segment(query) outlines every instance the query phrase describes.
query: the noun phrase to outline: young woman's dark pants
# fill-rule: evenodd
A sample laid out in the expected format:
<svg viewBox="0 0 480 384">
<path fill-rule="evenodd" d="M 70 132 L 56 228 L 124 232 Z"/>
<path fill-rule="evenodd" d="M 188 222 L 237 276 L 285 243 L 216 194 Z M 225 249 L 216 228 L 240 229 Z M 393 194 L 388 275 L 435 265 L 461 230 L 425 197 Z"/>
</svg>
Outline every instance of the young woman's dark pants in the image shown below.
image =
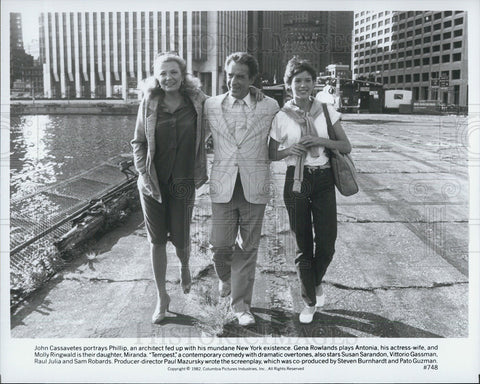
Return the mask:
<svg viewBox="0 0 480 384">
<path fill-rule="evenodd" d="M 335 251 L 335 244 L 337 233 L 336 202 L 335 190 L 331 168 L 310 170 L 305 166 L 301 192 L 292 192 L 293 180 L 295 167 L 289 166 L 287 170 L 284 191 L 284 200 L 288 212 L 291 230 L 295 233 L 297 247 L 295 263 L 301 286 L 302 298 L 308 306 L 314 306 L 316 302 L 316 286 L 320 285 Z M 312 230 L 312 222 L 314 233 Z"/>
</svg>

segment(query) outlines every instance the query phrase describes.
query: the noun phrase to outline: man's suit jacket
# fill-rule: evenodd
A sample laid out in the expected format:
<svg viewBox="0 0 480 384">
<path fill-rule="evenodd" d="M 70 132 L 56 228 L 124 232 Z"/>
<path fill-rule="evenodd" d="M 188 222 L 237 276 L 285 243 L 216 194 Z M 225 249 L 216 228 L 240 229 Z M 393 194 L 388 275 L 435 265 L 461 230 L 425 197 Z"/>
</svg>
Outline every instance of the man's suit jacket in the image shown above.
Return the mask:
<svg viewBox="0 0 480 384">
<path fill-rule="evenodd" d="M 245 197 L 248 202 L 256 204 L 266 204 L 270 196 L 270 174 L 267 142 L 272 120 L 279 109 L 278 103 L 274 99 L 267 97 L 255 103 L 252 111 L 247 106 L 247 128 L 243 136 L 237 142 L 232 129 L 226 122 L 234 117 L 225 118 L 222 105 L 228 94 L 224 94 L 207 99 L 204 106 L 205 129 L 213 135 L 214 157 L 210 178 L 210 195 L 213 203 L 226 203 L 231 200 L 238 172 L 239 172 Z"/>
</svg>

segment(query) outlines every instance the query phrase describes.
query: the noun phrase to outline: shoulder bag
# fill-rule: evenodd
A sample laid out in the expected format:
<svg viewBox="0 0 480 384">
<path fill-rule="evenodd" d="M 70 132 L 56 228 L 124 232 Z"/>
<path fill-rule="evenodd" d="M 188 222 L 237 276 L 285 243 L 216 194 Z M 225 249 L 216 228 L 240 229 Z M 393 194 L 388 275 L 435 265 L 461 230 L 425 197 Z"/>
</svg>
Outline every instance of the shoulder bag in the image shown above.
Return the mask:
<svg viewBox="0 0 480 384">
<path fill-rule="evenodd" d="M 349 154 L 342 154 L 336 149 L 328 149 L 330 156 L 330 161 L 336 187 L 341 194 L 345 196 L 350 196 L 358 192 L 359 189 L 357 181 L 357 173 L 352 159 Z M 327 124 L 329 138 L 332 140 L 336 140 L 336 136 L 328 111 L 326 103 L 322 103 L 322 105 Z"/>
</svg>

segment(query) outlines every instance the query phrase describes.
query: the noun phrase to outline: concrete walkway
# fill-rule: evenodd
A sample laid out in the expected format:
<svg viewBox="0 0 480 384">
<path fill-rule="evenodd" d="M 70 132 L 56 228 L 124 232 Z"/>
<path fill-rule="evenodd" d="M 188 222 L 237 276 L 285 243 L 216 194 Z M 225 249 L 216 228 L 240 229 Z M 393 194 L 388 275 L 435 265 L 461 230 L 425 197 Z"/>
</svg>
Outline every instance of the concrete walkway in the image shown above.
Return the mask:
<svg viewBox="0 0 480 384">
<path fill-rule="evenodd" d="M 151 325 L 150 318 L 156 303 L 147 242 L 140 211 L 131 216 L 126 224 L 103 237 L 93 250 L 95 254 L 75 260 L 12 314 L 12 337 L 143 337 L 167 338 L 198 336 L 203 333 L 221 333 L 226 336 L 343 337 L 466 337 L 468 333 L 468 182 L 465 146 L 448 139 L 463 121 L 461 117 L 370 115 L 345 115 L 344 125 L 354 148 L 353 155 L 360 173 L 360 193 L 348 198 L 337 195 L 339 228 L 335 256 L 325 278 L 326 304 L 310 325 L 299 325 L 297 318 L 302 306 L 299 287 L 293 264 L 295 248 L 282 198 L 284 163 L 274 163 L 274 197 L 267 207 L 257 268 L 253 308 L 257 321 L 256 326 L 241 329 L 226 311 L 228 301 L 218 300 L 215 275 L 211 264 L 208 237 L 210 222 L 210 206 L 207 187 L 198 192 L 192 227 L 193 253 L 191 263 L 194 279 L 192 292 L 185 296 L 180 289 L 178 265 L 173 249 L 169 247 L 168 287 L 172 300 L 170 315 L 163 325 Z"/>
</svg>

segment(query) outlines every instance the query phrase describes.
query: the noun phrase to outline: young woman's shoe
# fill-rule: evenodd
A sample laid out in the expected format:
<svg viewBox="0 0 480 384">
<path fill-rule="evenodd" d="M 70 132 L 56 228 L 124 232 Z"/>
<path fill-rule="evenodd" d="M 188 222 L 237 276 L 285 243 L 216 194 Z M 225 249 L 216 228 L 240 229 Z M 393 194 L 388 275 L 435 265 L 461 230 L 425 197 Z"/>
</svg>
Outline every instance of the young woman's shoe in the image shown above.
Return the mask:
<svg viewBox="0 0 480 384">
<path fill-rule="evenodd" d="M 168 312 L 170 302 L 170 298 L 167 294 L 166 297 L 161 299 L 159 304 L 157 301 L 157 306 L 152 316 L 152 322 L 153 324 L 157 324 L 161 322 L 165 319 L 166 315 L 167 310 Z"/>
<path fill-rule="evenodd" d="M 313 306 L 305 306 L 305 307 L 301 312 L 299 316 L 299 320 L 301 324 L 302 323 L 307 324 L 312 322 L 314 315 L 316 311 L 316 307 L 315 305 Z"/>
</svg>

